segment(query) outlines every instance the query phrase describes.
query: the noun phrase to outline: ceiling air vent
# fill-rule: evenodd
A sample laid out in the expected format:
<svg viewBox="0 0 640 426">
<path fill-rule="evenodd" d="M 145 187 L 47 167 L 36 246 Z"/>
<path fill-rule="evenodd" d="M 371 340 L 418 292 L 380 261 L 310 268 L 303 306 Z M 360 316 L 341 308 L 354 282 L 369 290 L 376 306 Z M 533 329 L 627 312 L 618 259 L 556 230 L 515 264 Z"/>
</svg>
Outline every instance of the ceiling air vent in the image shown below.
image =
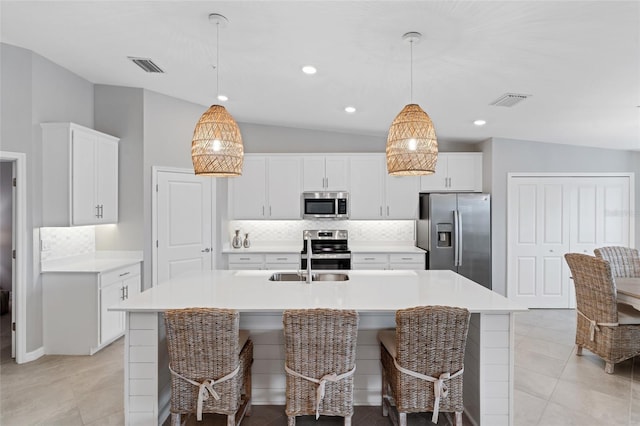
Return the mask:
<svg viewBox="0 0 640 426">
<path fill-rule="evenodd" d="M 129 61 L 130 60 L 141 68 L 148 73 L 163 73 L 165 72 L 149 58 L 144 58 L 128 57 Z"/>
<path fill-rule="evenodd" d="M 496 106 L 511 107 L 524 100 L 531 96 L 526 94 L 507 93 L 496 99 L 489 105 Z"/>
</svg>

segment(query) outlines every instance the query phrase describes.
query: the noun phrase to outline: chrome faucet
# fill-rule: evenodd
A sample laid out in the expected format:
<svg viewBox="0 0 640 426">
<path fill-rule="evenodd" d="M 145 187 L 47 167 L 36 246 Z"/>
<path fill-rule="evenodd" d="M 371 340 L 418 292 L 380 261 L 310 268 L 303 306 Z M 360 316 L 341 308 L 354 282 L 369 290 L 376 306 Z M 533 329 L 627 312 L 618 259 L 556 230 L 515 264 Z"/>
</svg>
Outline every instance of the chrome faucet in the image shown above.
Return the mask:
<svg viewBox="0 0 640 426">
<path fill-rule="evenodd" d="M 311 262 L 312 258 L 311 241 L 311 236 L 307 234 L 306 239 L 306 244 L 307 264 L 307 268 L 306 283 L 311 283 Z"/>
</svg>

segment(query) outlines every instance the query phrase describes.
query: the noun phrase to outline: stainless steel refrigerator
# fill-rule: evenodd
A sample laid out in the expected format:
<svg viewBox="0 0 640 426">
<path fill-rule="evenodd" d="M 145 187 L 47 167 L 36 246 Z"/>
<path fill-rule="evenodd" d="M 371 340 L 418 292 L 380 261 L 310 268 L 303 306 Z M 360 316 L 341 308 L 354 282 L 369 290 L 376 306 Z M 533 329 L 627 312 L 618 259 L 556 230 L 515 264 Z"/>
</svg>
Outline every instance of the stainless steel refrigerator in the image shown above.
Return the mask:
<svg viewBox="0 0 640 426">
<path fill-rule="evenodd" d="M 427 251 L 426 269 L 450 269 L 486 287 L 491 289 L 491 235 L 490 212 L 490 195 L 482 193 L 431 193 L 429 194 L 420 194 L 420 215 L 416 225 L 417 237 L 417 246 Z"/>
</svg>

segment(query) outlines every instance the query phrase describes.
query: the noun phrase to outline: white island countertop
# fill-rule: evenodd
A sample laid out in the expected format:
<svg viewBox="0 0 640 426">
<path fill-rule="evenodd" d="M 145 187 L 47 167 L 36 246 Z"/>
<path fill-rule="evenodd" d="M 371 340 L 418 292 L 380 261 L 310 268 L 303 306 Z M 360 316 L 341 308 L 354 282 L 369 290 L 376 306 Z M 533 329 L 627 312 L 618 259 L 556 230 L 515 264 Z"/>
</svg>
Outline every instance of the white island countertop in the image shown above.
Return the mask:
<svg viewBox="0 0 640 426">
<path fill-rule="evenodd" d="M 191 307 L 210 307 L 236 309 L 242 312 L 275 312 L 287 309 L 331 308 L 336 309 L 354 309 L 361 312 L 390 312 L 400 309 L 423 305 L 443 305 L 465 307 L 473 313 L 503 313 L 526 310 L 526 308 L 452 271 L 444 270 L 407 271 L 375 270 L 324 271 L 331 273 L 346 273 L 350 276 L 348 281 L 316 281 L 309 284 L 302 282 L 275 282 L 268 279 L 274 271 L 247 271 L 213 270 L 184 275 L 159 285 L 114 306 L 110 310 L 137 312 L 154 312 Z"/>
</svg>

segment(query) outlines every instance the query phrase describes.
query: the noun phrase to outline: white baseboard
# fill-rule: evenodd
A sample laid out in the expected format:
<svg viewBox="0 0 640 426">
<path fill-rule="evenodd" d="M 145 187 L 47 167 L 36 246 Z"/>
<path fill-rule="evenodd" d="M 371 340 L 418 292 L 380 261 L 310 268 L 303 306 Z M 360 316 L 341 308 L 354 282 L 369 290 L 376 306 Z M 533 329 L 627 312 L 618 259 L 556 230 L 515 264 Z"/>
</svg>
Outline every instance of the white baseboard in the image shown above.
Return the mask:
<svg viewBox="0 0 640 426">
<path fill-rule="evenodd" d="M 42 345 L 41 347 L 35 350 L 30 352 L 26 352 L 23 361 L 20 363 L 24 363 L 33 361 L 38 359 L 44 355 L 45 355 L 44 348 Z"/>
</svg>

